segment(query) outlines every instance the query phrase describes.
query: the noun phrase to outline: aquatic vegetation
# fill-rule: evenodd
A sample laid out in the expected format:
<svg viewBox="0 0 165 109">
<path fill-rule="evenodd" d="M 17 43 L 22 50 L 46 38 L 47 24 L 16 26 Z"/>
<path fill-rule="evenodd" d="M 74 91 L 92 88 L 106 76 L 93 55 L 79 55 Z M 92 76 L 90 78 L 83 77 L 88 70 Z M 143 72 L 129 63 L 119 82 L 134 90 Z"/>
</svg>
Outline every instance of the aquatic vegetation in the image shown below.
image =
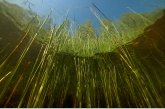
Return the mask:
<svg viewBox="0 0 165 109">
<path fill-rule="evenodd" d="M 72 28 L 68 30 L 69 24 L 69 20 L 65 20 L 61 25 L 54 24 L 45 37 L 44 44 L 37 43 L 37 38 L 43 30 L 42 29 L 47 20 L 49 19 L 51 12 L 46 16 L 44 21 L 40 23 L 39 27 L 33 32 L 29 35 L 33 25 L 31 21 L 28 25 L 27 23 L 28 28 L 24 34 L 19 30 L 16 31 L 13 26 L 12 31 L 18 32 L 22 35 L 16 42 L 18 43 L 12 43 L 12 49 L 8 49 L 10 45 L 7 44 L 0 49 L 0 57 L 7 53 L 6 57 L 0 58 L 0 106 L 3 107 L 90 107 L 165 107 L 164 103 L 165 99 L 164 92 L 165 88 L 164 84 L 165 80 L 164 78 L 165 60 L 165 34 L 163 29 L 165 25 L 165 14 L 154 22 L 150 22 L 146 27 L 142 26 L 139 26 L 133 30 L 135 31 L 129 30 L 130 27 L 122 22 L 122 20 L 117 23 L 111 22 L 107 19 L 100 19 L 96 12 L 92 8 L 91 10 L 101 23 L 101 33 L 99 36 L 92 26 L 90 20 L 79 26 L 79 29 L 75 31 L 72 37 L 69 36 L 69 32 L 73 32 Z M 148 19 L 138 14 L 142 20 Z M 125 31 L 118 28 L 118 27 L 124 27 Z M 6 41 L 3 37 L 0 41 Z M 3 14 L 0 13 L 2 18 Z"/>
</svg>

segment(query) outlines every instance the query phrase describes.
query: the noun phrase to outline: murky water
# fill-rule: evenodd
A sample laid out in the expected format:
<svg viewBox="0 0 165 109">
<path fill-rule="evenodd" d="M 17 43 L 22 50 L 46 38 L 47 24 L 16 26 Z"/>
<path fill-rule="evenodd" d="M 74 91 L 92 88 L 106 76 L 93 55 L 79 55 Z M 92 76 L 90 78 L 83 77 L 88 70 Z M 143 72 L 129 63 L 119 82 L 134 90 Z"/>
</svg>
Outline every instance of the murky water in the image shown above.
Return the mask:
<svg viewBox="0 0 165 109">
<path fill-rule="evenodd" d="M 160 18 L 156 19 L 155 22 L 140 30 L 142 32 L 136 36 L 133 40 L 127 43 L 116 37 L 111 37 L 116 47 L 113 50 L 108 52 L 109 44 L 108 39 L 102 40 L 98 38 L 96 40 L 95 38 L 84 40 L 79 37 L 75 40 L 72 38 L 64 37 L 66 34 L 65 27 L 65 23 L 58 27 L 56 26 L 51 28 L 51 30 L 46 33 L 42 28 L 42 22 L 39 27 L 35 30 L 34 25 L 31 27 L 31 22 L 25 26 L 27 29 L 22 30 L 18 24 L 10 15 L 6 13 L 5 8 L 0 10 L 0 107 L 90 107 L 165 107 L 165 84 L 164 86 L 165 79 L 164 75 L 165 67 L 165 30 L 164 32 L 165 24 L 165 14 L 163 10 L 160 11 L 163 13 Z M 43 33 L 47 34 L 47 38 L 42 38 Z M 104 52 L 97 52 L 104 48 Z M 106 31 L 104 34 L 112 34 Z M 102 48 L 102 44 L 106 44 Z M 78 47 L 79 51 L 75 48 Z M 117 34 L 116 32 L 112 36 Z M 83 45 L 77 45 L 83 43 Z M 125 34 L 127 35 L 132 36 L 129 34 Z M 93 41 L 91 45 L 89 44 Z M 71 44 L 71 46 L 67 45 Z"/>
</svg>

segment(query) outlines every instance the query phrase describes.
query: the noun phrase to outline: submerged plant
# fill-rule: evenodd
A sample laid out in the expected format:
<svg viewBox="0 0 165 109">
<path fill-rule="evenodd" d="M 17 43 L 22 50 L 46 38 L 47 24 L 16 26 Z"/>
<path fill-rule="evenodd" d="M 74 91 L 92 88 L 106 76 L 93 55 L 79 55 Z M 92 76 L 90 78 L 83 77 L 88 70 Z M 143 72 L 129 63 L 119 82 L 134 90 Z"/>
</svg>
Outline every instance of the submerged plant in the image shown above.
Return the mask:
<svg viewBox="0 0 165 109">
<path fill-rule="evenodd" d="M 164 107 L 164 79 L 163 72 L 165 68 L 164 64 L 164 48 L 162 48 L 165 42 L 164 38 L 163 31 L 157 31 L 155 24 L 161 21 L 162 25 L 165 23 L 163 19 L 164 16 L 153 24 L 147 27 L 149 31 L 138 30 L 132 31 L 140 35 L 130 41 L 126 40 L 126 37 L 135 37 L 130 33 L 125 32 L 118 30 L 117 26 L 123 26 L 126 28 L 130 28 L 121 22 L 117 25 L 111 22 L 110 23 L 113 29 L 114 30 L 110 30 L 108 25 L 104 24 L 104 22 L 110 22 L 107 20 L 101 20 L 92 8 L 91 10 L 99 20 L 103 29 L 100 37 L 99 37 L 89 21 L 84 25 L 79 25 L 79 29 L 73 35 L 73 37 L 69 37 L 69 32 L 73 31 L 68 29 L 69 21 L 67 20 L 60 25 L 54 25 L 48 33 L 45 44 L 39 44 L 37 55 L 35 59 L 31 60 L 24 60 L 35 42 L 43 26 L 49 17 L 51 13 L 44 20 L 30 39 L 21 53 L 19 58 L 17 60 L 16 65 L 11 68 L 11 71 L 6 73 L 6 70 L 10 64 L 11 57 L 19 48 L 31 29 L 31 26 L 17 45 L 9 55 L 1 60 L 0 69 L 0 85 L 4 81 L 6 81 L 0 92 L 0 106 L 3 107 L 90 107 L 160 107 Z M 139 44 L 145 44 L 148 40 L 152 41 L 144 48 Z M 158 34 L 159 38 L 156 40 L 150 34 Z M 145 43 L 140 40 L 146 38 Z M 142 17 L 143 21 L 147 19 Z M 161 45 L 157 44 L 157 40 Z"/>
</svg>

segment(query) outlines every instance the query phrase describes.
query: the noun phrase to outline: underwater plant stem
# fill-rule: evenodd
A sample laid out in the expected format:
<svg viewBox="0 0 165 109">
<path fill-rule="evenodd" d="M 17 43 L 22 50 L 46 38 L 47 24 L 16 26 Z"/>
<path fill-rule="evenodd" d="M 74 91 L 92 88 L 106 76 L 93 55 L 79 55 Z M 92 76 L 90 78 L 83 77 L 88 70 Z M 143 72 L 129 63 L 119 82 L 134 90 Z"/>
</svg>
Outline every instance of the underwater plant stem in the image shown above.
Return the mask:
<svg viewBox="0 0 165 109">
<path fill-rule="evenodd" d="M 93 3 L 91 4 L 103 15 L 106 19 L 110 21 L 102 11 Z"/>
<path fill-rule="evenodd" d="M 14 49 L 5 60 L 0 66 L 0 70 L 2 67 L 7 61 L 10 57 L 18 48 L 24 40 L 28 35 L 28 33 L 29 33 L 32 26 L 31 24 L 28 30 L 25 34 L 24 36 L 18 44 Z"/>
<path fill-rule="evenodd" d="M 0 52 L 1 53 L 6 49 L 9 44 L 10 46 L 10 43 L 8 43 Z"/>
<path fill-rule="evenodd" d="M 144 17 L 140 14 L 134 11 L 129 7 L 126 7 L 134 13 L 138 15 L 143 19 L 149 22 L 149 23 L 153 23 L 152 22 Z"/>
<path fill-rule="evenodd" d="M 51 45 L 53 36 L 54 36 L 54 32 L 56 24 L 55 24 L 52 29 L 50 37 L 49 36 L 49 41 L 44 51 L 40 64 L 40 70 L 38 75 L 39 77 L 41 76 L 43 80 L 41 81 L 38 77 L 37 79 L 35 87 L 32 93 L 31 94 L 28 104 L 28 107 L 39 107 L 39 105 L 42 105 L 38 102 L 42 101 L 40 99 L 42 96 L 41 92 L 43 91 L 43 87 L 44 87 L 47 81 L 48 76 L 49 78 L 48 72 L 49 74 L 48 70 L 49 70 L 51 66 L 48 67 L 48 64 L 52 64 L 52 60 L 50 61 L 46 64 L 46 56 L 48 59 L 48 56 L 49 58 L 48 53 L 50 50 Z M 41 72 L 42 69 L 44 72 Z M 44 65 L 45 63 L 45 67 L 43 67 Z M 41 85 L 41 86 L 39 85 L 40 83 Z M 35 94 L 36 92 L 36 96 Z M 45 68 L 47 69 L 44 69 Z"/>
<path fill-rule="evenodd" d="M 8 76 L 11 72 L 8 73 L 3 77 L 0 79 L 0 82 Z"/>
<path fill-rule="evenodd" d="M 34 65 L 32 70 L 29 76 L 29 78 L 25 87 L 25 88 L 23 92 L 23 96 L 22 94 L 21 99 L 19 103 L 18 108 L 20 108 L 23 102 L 23 100 L 31 83 L 34 78 L 34 77 L 36 74 L 36 72 L 34 72 L 34 68 L 35 68 L 39 59 L 39 57 L 43 48 L 43 45 L 40 50 L 37 58 Z"/>
<path fill-rule="evenodd" d="M 12 72 L 11 76 L 10 77 L 3 90 L 0 96 L 0 100 L 1 100 L 6 92 L 7 88 L 10 83 L 12 79 L 15 74 L 15 73 L 23 59 L 29 49 L 37 35 L 38 35 L 38 33 L 47 20 L 50 15 L 52 11 L 51 9 L 51 11 L 42 24 L 37 31 L 32 39 L 32 41 L 31 39 L 25 48 L 19 59 L 17 64 Z M 30 32 L 30 29 L 29 30 Z"/>
<path fill-rule="evenodd" d="M 50 71 L 51 73 L 51 68 L 52 66 L 51 65 L 53 64 L 53 60 L 50 58 L 50 60 L 46 66 L 45 68 L 46 68 L 44 72 L 43 80 L 37 94 L 35 102 L 33 105 L 33 107 L 37 107 L 40 106 L 40 102 L 39 102 L 41 99 L 43 95 L 42 96 L 42 91 L 43 93 L 45 89 L 42 88 L 47 84 L 47 83 L 49 76 Z M 48 51 L 50 50 L 50 47 L 53 35 L 55 28 L 55 24 L 53 28 L 52 27 L 52 32 L 51 33 L 49 42 L 46 48 L 44 56 L 43 63 L 45 63 L 45 59 L 47 55 L 48 57 L 46 58 L 50 57 L 48 55 Z"/>
<path fill-rule="evenodd" d="M 4 108 L 6 108 L 8 103 L 9 103 L 11 98 L 13 95 L 16 89 L 22 78 L 30 64 L 30 63 L 29 61 L 26 67 L 21 75 L 18 80 L 16 84 L 9 97 L 6 103 L 5 104 Z"/>
<path fill-rule="evenodd" d="M 25 54 L 25 49 L 24 51 L 21 55 L 19 59 L 17 64 L 16 65 L 9 78 L 6 84 L 5 83 L 5 88 L 4 86 L 3 90 L 0 95 L 0 100 L 2 100 L 3 96 L 4 96 L 9 85 L 14 75 L 22 60 Z M 2 65 L 0 68 L 6 63 L 7 60 L 6 59 L 1 65 Z M 30 26 L 29 31 L 27 31 L 27 33 L 25 35 L 26 37 L 29 32 L 31 27 Z M 6 58 L 8 59 L 10 57 Z M 16 47 L 16 49 L 17 49 L 17 48 Z"/>
</svg>

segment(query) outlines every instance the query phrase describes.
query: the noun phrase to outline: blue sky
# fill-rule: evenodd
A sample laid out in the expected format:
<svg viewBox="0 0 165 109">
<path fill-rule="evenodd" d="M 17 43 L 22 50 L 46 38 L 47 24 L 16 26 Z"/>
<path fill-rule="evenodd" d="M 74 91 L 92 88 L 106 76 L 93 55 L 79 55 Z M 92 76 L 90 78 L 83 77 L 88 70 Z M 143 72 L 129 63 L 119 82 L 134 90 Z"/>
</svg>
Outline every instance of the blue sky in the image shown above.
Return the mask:
<svg viewBox="0 0 165 109">
<path fill-rule="evenodd" d="M 156 9 L 158 7 L 165 7 L 165 0 L 27 0 L 30 2 L 34 4 L 36 6 L 30 6 L 31 9 L 41 15 L 42 14 L 46 15 L 50 12 L 50 8 L 54 8 L 52 15 L 56 22 L 58 21 L 59 17 L 65 17 L 69 12 L 68 17 L 71 21 L 72 20 L 76 19 L 77 23 L 81 24 L 82 23 L 87 20 L 91 20 L 94 26 L 97 27 L 99 26 L 99 23 L 97 19 L 94 15 L 90 10 L 89 7 L 91 7 L 98 13 L 101 18 L 103 18 L 103 17 L 92 4 L 93 3 L 111 20 L 119 19 L 122 14 L 128 12 L 132 12 L 126 7 L 129 7 L 135 11 L 139 13 L 143 12 L 152 11 Z M 14 3 L 15 3 L 23 7 L 29 8 L 28 7 L 27 3 L 26 5 L 22 4 L 24 0 L 6 0 Z"/>
</svg>

